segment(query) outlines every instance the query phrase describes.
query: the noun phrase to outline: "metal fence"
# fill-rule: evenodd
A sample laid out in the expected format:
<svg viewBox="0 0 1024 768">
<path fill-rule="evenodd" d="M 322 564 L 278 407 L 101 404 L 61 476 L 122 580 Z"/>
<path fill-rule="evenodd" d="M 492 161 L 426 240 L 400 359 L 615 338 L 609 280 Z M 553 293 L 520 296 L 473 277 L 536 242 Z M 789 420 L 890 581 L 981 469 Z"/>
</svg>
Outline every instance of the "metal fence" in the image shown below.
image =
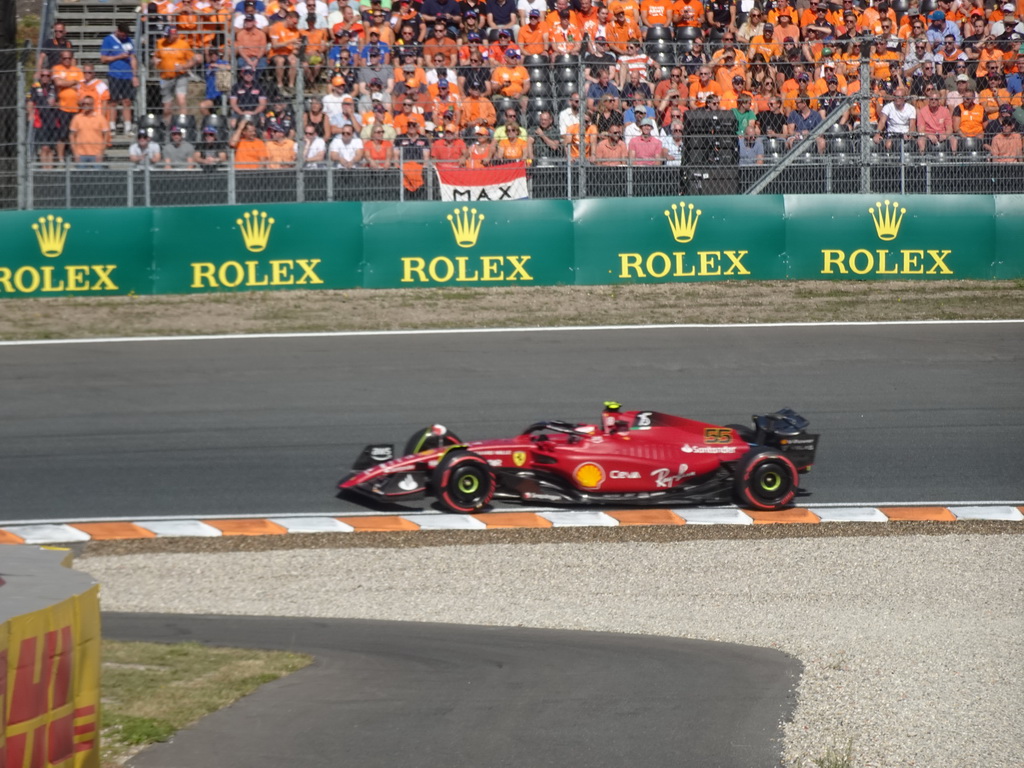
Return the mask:
<svg viewBox="0 0 1024 768">
<path fill-rule="evenodd" d="M 593 56 L 593 41 L 584 41 L 584 55 L 527 55 L 521 60 L 530 80 L 522 94 L 493 94 L 492 142 L 499 136 L 509 112 L 533 146 L 525 150 L 529 194 L 536 198 L 560 198 L 773 193 L 983 194 L 1024 192 L 1024 157 L 993 158 L 990 146 L 1001 97 L 997 89 L 987 97 L 985 130 L 951 141 L 926 142 L 922 152 L 915 136 L 877 137 L 877 117 L 899 87 L 908 88 L 911 103 L 925 109 L 928 91 L 902 67 L 888 80 L 877 78 L 879 62 L 861 41 L 849 41 L 841 53 L 746 64 L 736 93 L 725 82 L 720 110 L 704 103 L 705 93 L 694 84 L 702 67 L 712 70 L 716 82 L 724 57 L 695 58 L 692 40 L 649 39 L 642 45 L 647 61 L 612 76 L 612 90 L 599 80 L 603 64 Z M 239 114 L 226 94 L 243 79 L 229 26 L 215 33 L 195 52 L 220 54 L 187 75 L 184 110 L 174 97 L 165 112 L 166 89 L 153 56 L 164 19 L 133 18 L 141 82 L 134 98 L 135 126 L 117 124 L 102 158 L 82 162 L 69 150 L 59 162 L 54 151 L 42 153 L 50 136 L 37 77 L 13 52 L 0 61 L 8 66 L 0 75 L 0 208 L 27 208 L 199 205 L 301 201 L 441 199 L 430 156 L 423 158 L 422 186 L 409 184 L 409 163 L 422 159 L 419 150 L 406 155 L 400 147 L 375 167 L 344 168 L 327 156 L 310 162 L 306 134 L 326 96 L 353 96 L 353 110 L 326 127 L 325 144 L 347 123 L 368 142 L 373 119 L 394 139 L 406 99 L 413 99 L 430 141 L 441 139 L 447 121 L 455 119 L 457 136 L 470 148 L 477 140 L 476 122 L 436 115 L 439 79 L 448 77 L 464 99 L 467 85 L 486 64 L 435 68 L 417 59 L 410 80 L 423 80 L 429 95 L 400 82 L 383 100 L 385 112 L 374 111 L 374 97 L 355 88 L 356 70 L 328 57 L 314 74 L 306 50 L 299 48 L 295 86 L 279 89 L 272 66 L 256 72 L 253 84 L 265 94 L 267 106 L 252 118 L 258 140 L 269 143 L 268 128 L 280 122 L 295 159 L 242 163 L 231 143 Z M 787 117 L 803 93 L 826 117 L 802 133 L 774 135 L 763 127 L 748 139 L 740 134 L 749 115 L 735 99 L 749 93 L 753 112 L 779 97 Z M 649 161 L 600 146 L 617 129 L 627 146 L 648 114 L 655 122 L 652 133 L 665 148 L 664 156 Z M 572 99 L 581 97 L 586 139 L 556 130 L 557 149 L 542 148 L 536 135 L 544 120 L 562 126 Z M 174 128 L 204 160 L 183 161 Z M 1018 77 L 1007 82 L 1012 103 L 1019 104 L 1021 85 Z M 400 79 L 404 71 L 397 53 L 385 71 Z M 940 89 L 943 101 L 958 102 L 958 87 Z M 843 89 L 827 90 L 836 63 Z M 145 152 L 155 145 L 162 153 L 159 161 Z M 339 90 L 330 84 L 336 74 L 345 82 Z M 496 151 L 487 163 L 505 161 Z M 601 94 L 618 93 L 610 105 Z M 220 88 L 226 96 L 209 99 Z"/>
</svg>

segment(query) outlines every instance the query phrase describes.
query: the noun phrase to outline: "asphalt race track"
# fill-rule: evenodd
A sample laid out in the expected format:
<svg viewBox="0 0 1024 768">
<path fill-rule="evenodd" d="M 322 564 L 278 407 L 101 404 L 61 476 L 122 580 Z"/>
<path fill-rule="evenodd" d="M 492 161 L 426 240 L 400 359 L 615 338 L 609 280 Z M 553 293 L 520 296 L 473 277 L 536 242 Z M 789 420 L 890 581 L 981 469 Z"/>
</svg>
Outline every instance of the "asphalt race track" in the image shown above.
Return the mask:
<svg viewBox="0 0 1024 768">
<path fill-rule="evenodd" d="M 418 426 L 443 422 L 468 441 L 512 433 L 543 417 L 595 422 L 603 399 L 617 399 L 627 407 L 663 410 L 717 423 L 746 421 L 752 413 L 790 406 L 809 418 L 823 440 L 801 504 L 1014 501 L 1024 498 L 1020 467 L 1024 425 L 1024 323 L 665 329 L 253 338 L 0 346 L 0 458 L 5 486 L 0 520 L 131 518 L 156 515 L 338 514 L 357 508 L 334 498 L 334 485 L 367 442 L 393 442 L 400 446 Z"/>
<path fill-rule="evenodd" d="M 317 619 L 104 614 L 104 636 L 118 639 L 174 642 L 195 641 L 237 647 L 278 648 L 314 654 L 315 665 L 263 687 L 250 696 L 175 735 L 172 743 L 155 745 L 131 760 L 132 768 L 220 768 L 226 765 L 254 768 L 359 766 L 363 768 L 477 768 L 484 766 L 586 766 L 616 768 L 628 765 L 673 768 L 754 768 L 779 764 L 781 721 L 790 716 L 800 663 L 779 651 L 737 645 L 645 636 L 436 624 Z"/>
</svg>

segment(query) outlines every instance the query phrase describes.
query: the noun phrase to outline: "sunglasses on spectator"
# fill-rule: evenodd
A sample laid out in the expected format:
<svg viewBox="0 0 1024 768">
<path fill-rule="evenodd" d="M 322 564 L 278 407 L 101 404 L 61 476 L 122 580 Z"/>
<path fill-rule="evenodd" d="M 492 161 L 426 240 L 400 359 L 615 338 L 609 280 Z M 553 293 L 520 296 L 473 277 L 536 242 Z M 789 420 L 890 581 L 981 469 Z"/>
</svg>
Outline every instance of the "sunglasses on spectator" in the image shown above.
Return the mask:
<svg viewBox="0 0 1024 768">
<path fill-rule="evenodd" d="M 316 131 L 314 130 L 308 130 L 304 132 L 306 136 L 314 136 L 316 135 Z"/>
<path fill-rule="evenodd" d="M 354 132 L 350 131 L 343 131 L 342 130 L 341 135 L 346 136 L 352 136 Z"/>
</svg>

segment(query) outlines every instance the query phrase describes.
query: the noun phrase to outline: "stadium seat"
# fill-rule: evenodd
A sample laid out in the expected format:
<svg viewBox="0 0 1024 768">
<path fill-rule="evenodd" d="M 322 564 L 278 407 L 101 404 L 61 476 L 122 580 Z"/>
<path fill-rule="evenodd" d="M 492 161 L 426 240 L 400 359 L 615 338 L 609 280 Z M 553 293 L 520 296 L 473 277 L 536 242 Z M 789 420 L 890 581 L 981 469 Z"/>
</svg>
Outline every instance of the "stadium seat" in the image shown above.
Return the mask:
<svg viewBox="0 0 1024 768">
<path fill-rule="evenodd" d="M 577 67 L 573 65 L 566 65 L 562 64 L 555 67 L 553 71 L 553 77 L 556 82 L 566 82 L 577 83 L 579 76 L 579 72 Z"/>
<path fill-rule="evenodd" d="M 554 112 L 555 108 L 555 100 L 549 97 L 531 96 L 528 102 L 527 107 L 528 113 L 538 113 L 542 111 L 547 110 Z"/>
<path fill-rule="evenodd" d="M 194 116 L 187 114 L 178 114 L 172 118 L 171 127 L 181 128 L 183 134 L 183 138 L 187 141 L 193 142 L 196 140 L 195 131 L 196 124 Z"/>
<path fill-rule="evenodd" d="M 651 58 L 661 67 L 669 67 L 675 64 L 674 54 L 670 51 L 663 51 L 651 54 Z"/>
<path fill-rule="evenodd" d="M 550 99 L 553 95 L 553 90 L 551 84 L 545 80 L 534 80 L 531 78 L 530 88 L 528 94 L 531 99 L 535 97 L 539 98 Z"/>
<path fill-rule="evenodd" d="M 568 99 L 577 89 L 577 83 L 574 81 L 556 81 L 554 87 L 555 95 L 561 99 Z"/>
<path fill-rule="evenodd" d="M 531 84 L 538 82 L 548 83 L 550 79 L 550 68 L 534 67 L 527 67 L 527 71 Z"/>
<path fill-rule="evenodd" d="M 211 127 L 217 130 L 218 138 L 224 138 L 226 131 L 226 125 L 222 116 L 214 113 L 204 117 L 202 123 L 202 127 L 204 130 Z"/>
<path fill-rule="evenodd" d="M 163 128 L 163 122 L 154 113 L 149 113 L 140 118 L 138 125 L 138 130 L 146 132 L 153 141 L 160 142 L 164 141 Z"/>
<path fill-rule="evenodd" d="M 673 49 L 673 43 L 668 40 L 659 39 L 657 40 L 647 42 L 644 47 L 648 55 L 653 56 L 657 53 L 664 52 L 671 52 Z"/>
<path fill-rule="evenodd" d="M 672 28 L 664 25 L 654 25 L 649 27 L 648 28 L 645 37 L 646 42 L 661 41 L 671 41 L 673 36 Z"/>
<path fill-rule="evenodd" d="M 503 97 L 497 101 L 494 105 L 497 114 L 501 115 L 506 111 L 511 110 L 520 111 L 516 100 L 507 97 Z"/>
<path fill-rule="evenodd" d="M 579 62 L 578 57 L 568 54 L 562 54 L 555 57 L 554 62 L 555 66 L 566 66 L 575 67 Z"/>
<path fill-rule="evenodd" d="M 525 56 L 522 63 L 526 68 L 545 67 L 549 64 L 548 58 L 542 54 L 530 54 Z"/>
<path fill-rule="evenodd" d="M 699 27 L 684 27 L 686 26 L 676 28 L 675 35 L 675 41 L 686 41 L 704 37 Z"/>
</svg>

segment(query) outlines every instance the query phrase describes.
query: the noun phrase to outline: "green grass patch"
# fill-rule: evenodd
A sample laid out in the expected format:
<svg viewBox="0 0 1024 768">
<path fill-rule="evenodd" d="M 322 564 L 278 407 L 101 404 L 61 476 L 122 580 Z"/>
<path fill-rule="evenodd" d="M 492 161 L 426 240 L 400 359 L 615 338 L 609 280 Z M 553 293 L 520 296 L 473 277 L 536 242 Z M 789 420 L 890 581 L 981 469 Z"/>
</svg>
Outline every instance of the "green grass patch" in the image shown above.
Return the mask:
<svg viewBox="0 0 1024 768">
<path fill-rule="evenodd" d="M 150 643 L 126 643 L 104 640 L 102 665 L 101 738 L 103 768 L 119 767 L 126 758 L 149 744 L 165 741 L 177 731 L 251 693 L 262 685 L 306 666 L 312 661 L 309 656 L 293 653 L 209 647 L 194 643 L 169 645 Z"/>
</svg>

